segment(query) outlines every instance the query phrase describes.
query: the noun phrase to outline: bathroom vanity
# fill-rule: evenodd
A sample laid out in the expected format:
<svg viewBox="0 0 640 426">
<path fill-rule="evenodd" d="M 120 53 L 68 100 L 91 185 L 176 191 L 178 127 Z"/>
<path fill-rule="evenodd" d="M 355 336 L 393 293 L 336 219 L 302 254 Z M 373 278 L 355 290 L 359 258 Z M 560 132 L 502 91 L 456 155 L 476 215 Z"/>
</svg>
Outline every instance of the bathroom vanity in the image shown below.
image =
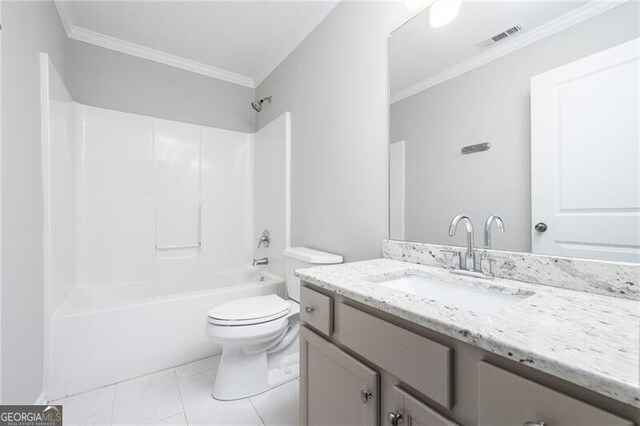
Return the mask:
<svg viewBox="0 0 640 426">
<path fill-rule="evenodd" d="M 500 278 L 489 280 L 453 275 L 444 267 L 405 262 L 387 258 L 297 271 L 303 285 L 301 293 L 301 420 L 306 425 L 546 425 L 640 425 L 639 344 L 640 321 L 638 300 Z M 391 246 L 403 243 L 386 242 L 385 253 L 392 252 Z M 449 286 L 449 292 L 438 291 L 437 285 Z M 456 298 L 444 300 L 452 291 Z M 638 283 L 625 281 L 633 287 Z"/>
<path fill-rule="evenodd" d="M 616 426 L 640 424 L 640 180 L 637 79 L 640 68 L 640 35 L 637 24 L 638 3 L 593 2 L 580 5 L 568 2 L 455 2 L 461 15 L 443 29 L 433 24 L 438 2 L 431 2 L 389 36 L 390 137 L 389 142 L 389 241 L 384 241 L 384 259 L 297 271 L 301 282 L 301 420 L 306 425 L 355 425 Z"/>
</svg>

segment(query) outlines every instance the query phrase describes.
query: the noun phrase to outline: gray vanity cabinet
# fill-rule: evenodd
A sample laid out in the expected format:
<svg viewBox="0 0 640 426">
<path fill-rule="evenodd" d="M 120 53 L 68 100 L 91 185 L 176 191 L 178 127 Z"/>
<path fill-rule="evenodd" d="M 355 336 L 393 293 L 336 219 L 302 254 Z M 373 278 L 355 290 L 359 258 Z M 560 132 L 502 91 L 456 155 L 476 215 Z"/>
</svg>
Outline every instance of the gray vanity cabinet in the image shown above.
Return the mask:
<svg viewBox="0 0 640 426">
<path fill-rule="evenodd" d="M 452 370 L 451 365 L 452 349 L 412 332 L 345 304 L 340 303 L 337 308 L 340 320 L 340 343 L 408 385 L 423 393 L 443 407 L 451 408 L 452 383 Z"/>
<path fill-rule="evenodd" d="M 341 425 L 358 426 L 362 425 L 373 426 L 379 423 L 379 411 L 380 379 L 379 374 L 302 325 L 300 334 L 301 342 L 301 414 L 302 424 L 312 426 L 336 426 Z"/>
<path fill-rule="evenodd" d="M 397 386 L 394 386 L 393 392 L 395 403 L 395 410 L 387 414 L 386 419 L 388 425 L 393 426 L 459 426 L 458 424 L 436 412 L 426 404 L 403 390 Z"/>
<path fill-rule="evenodd" d="M 301 297 L 302 303 L 300 309 L 300 317 L 303 322 L 312 326 L 326 336 L 331 336 L 333 329 L 333 320 L 334 316 L 333 309 L 333 298 L 312 290 L 306 287 L 301 287 Z"/>
<path fill-rule="evenodd" d="M 479 375 L 479 426 L 540 425 L 544 424 L 549 426 L 560 425 L 599 426 L 633 426 L 632 422 L 619 417 L 566 395 L 533 382 L 487 363 L 480 362 L 478 367 Z"/>
<path fill-rule="evenodd" d="M 302 316 L 300 380 L 301 418 L 303 425 L 320 426 L 458 426 L 619 426 L 640 425 L 640 410 L 567 382 L 457 340 L 392 316 L 304 283 L 300 310 L 309 307 Z"/>
</svg>

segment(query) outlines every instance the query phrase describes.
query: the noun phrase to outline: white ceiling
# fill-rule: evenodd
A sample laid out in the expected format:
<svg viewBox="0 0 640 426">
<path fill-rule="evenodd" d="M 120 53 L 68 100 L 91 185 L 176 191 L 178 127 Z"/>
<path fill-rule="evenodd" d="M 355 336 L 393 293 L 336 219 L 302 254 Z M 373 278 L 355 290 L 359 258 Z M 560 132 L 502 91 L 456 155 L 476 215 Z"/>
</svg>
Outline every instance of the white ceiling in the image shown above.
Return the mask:
<svg viewBox="0 0 640 426">
<path fill-rule="evenodd" d="M 490 2 L 464 1 L 458 16 L 452 23 L 440 28 L 432 28 L 429 23 L 429 10 L 426 9 L 393 33 L 390 38 L 390 50 L 389 54 L 391 99 L 397 101 L 460 74 L 509 52 L 570 26 L 614 6 L 612 2 L 571 1 L 535 2 L 514 1 Z M 486 49 L 479 48 L 476 43 L 504 30 L 516 23 L 522 24 L 526 29 L 522 33 Z"/>
<path fill-rule="evenodd" d="M 264 1 L 237 1 L 233 2 L 205 1 L 190 2 L 182 1 L 159 2 L 141 1 L 56 1 L 67 34 L 72 38 L 197 72 L 250 87 L 256 87 L 322 20 L 334 8 L 338 1 L 306 1 L 302 2 Z"/>
</svg>

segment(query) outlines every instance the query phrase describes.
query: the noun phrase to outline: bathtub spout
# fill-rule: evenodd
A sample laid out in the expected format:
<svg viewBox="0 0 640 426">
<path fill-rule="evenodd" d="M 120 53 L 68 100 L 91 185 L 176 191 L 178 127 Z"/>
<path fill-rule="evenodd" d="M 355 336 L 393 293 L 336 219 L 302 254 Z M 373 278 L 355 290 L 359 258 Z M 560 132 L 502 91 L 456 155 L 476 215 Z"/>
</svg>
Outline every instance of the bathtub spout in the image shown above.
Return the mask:
<svg viewBox="0 0 640 426">
<path fill-rule="evenodd" d="M 268 265 L 269 261 L 267 257 L 263 257 L 265 258 L 253 259 L 253 266 Z"/>
</svg>

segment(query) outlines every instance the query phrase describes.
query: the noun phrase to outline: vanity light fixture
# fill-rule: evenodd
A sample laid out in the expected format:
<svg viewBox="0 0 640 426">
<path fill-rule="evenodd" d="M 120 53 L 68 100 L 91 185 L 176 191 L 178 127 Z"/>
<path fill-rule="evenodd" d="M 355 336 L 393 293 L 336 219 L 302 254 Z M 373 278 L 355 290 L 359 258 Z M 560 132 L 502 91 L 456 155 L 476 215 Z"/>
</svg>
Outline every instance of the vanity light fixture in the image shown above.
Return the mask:
<svg viewBox="0 0 640 426">
<path fill-rule="evenodd" d="M 430 25 L 434 28 L 439 28 L 453 21 L 457 16 L 461 6 L 462 0 L 437 0 L 430 6 L 429 15 Z"/>
</svg>

